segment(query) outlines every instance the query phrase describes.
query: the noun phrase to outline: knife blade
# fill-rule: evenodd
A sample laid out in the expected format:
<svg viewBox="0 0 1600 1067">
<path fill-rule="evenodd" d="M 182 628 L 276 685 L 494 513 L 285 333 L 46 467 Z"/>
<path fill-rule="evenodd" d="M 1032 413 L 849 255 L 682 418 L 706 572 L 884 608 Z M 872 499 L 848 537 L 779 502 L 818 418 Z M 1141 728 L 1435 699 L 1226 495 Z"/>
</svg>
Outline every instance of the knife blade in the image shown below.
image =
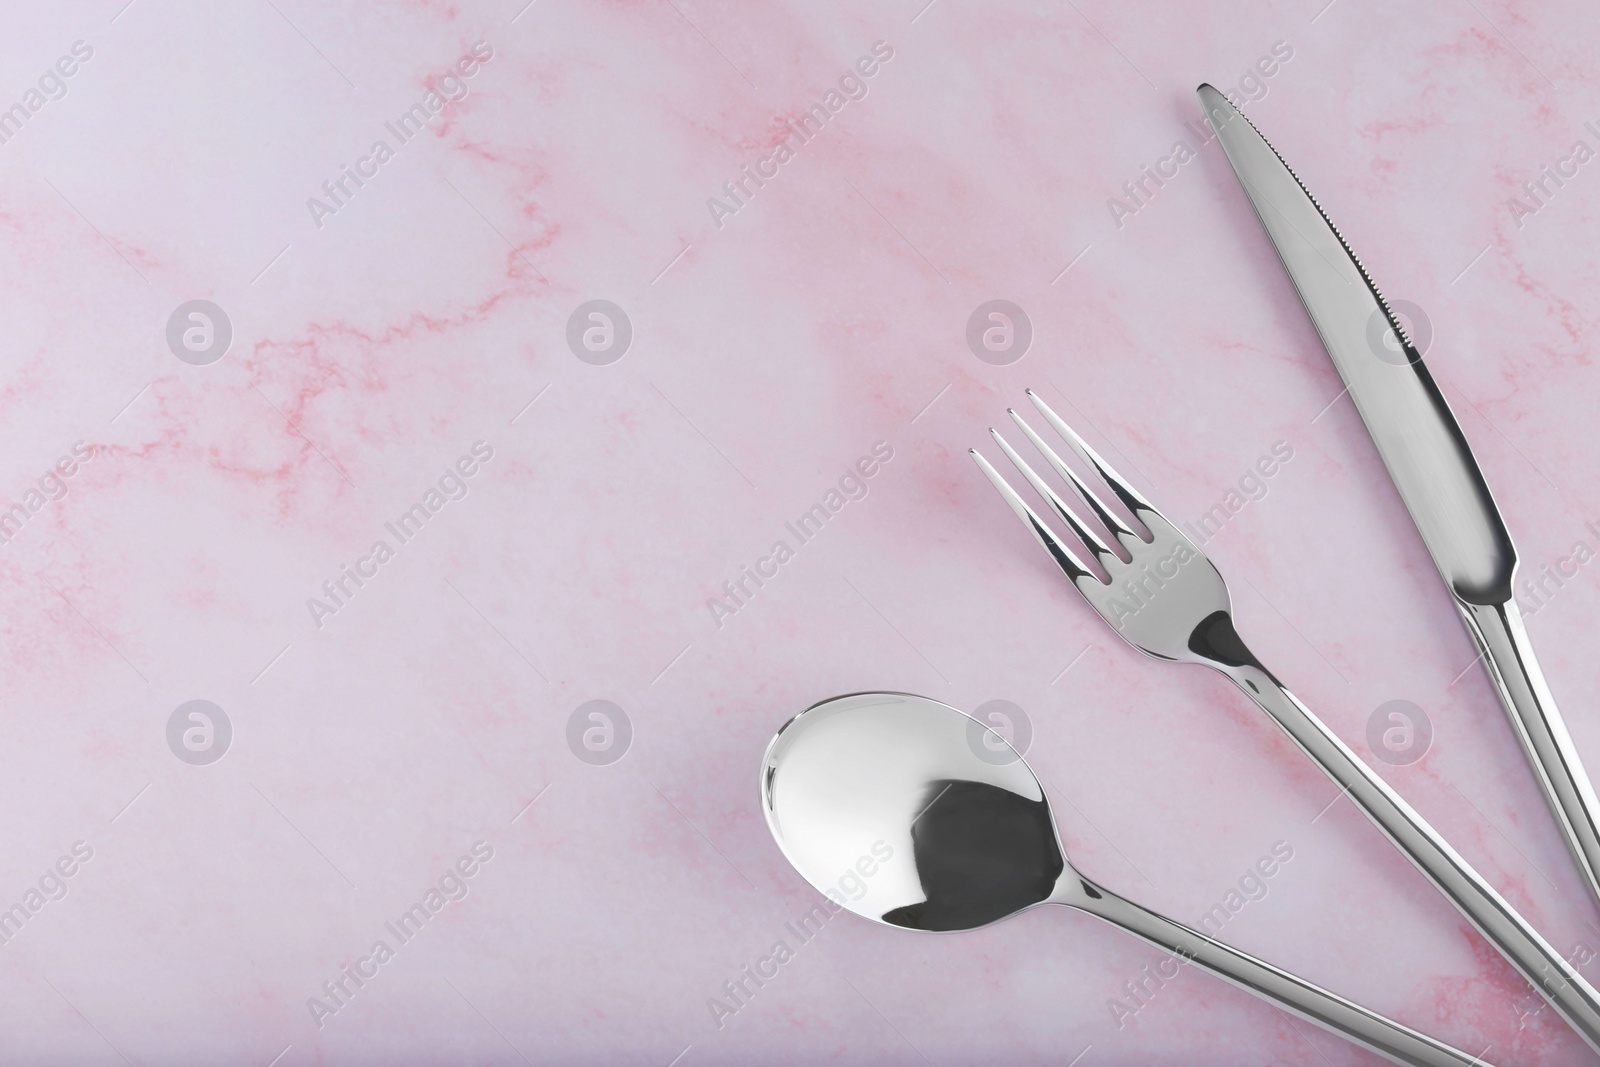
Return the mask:
<svg viewBox="0 0 1600 1067">
<path fill-rule="evenodd" d="M 1461 429 L 1420 354 L 1364 267 L 1310 192 L 1251 122 L 1214 88 L 1202 84 L 1197 92 L 1225 153 L 1280 258 L 1478 648 L 1494 686 L 1582 875 L 1596 898 L 1600 900 L 1600 803 L 1536 658 L 1512 592 L 1518 554 Z M 1372 342 L 1374 319 L 1399 342 L 1401 356 Z"/>
</svg>

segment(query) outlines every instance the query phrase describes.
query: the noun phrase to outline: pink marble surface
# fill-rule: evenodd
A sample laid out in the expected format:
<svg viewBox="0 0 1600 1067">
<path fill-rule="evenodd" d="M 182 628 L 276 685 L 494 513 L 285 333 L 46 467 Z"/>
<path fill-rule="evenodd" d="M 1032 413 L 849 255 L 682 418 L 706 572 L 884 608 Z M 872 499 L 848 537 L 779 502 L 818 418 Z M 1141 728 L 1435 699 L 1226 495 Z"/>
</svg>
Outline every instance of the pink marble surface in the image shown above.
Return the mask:
<svg viewBox="0 0 1600 1067">
<path fill-rule="evenodd" d="M 1161 667 L 1124 646 L 1052 572 L 963 454 L 1029 385 L 1060 405 L 1176 519 L 1199 518 L 1280 441 L 1294 455 L 1208 544 L 1259 655 L 1360 752 L 1379 704 L 1412 700 L 1435 729 L 1426 758 L 1382 773 L 1562 950 L 1600 950 L 1600 927 L 1448 599 L 1331 368 L 1214 143 L 1140 205 L 1121 191 L 1193 135 L 1199 79 L 1234 91 L 1322 199 L 1390 295 L 1427 309 L 1435 368 L 1533 573 L 1600 539 L 1594 430 L 1600 163 L 1561 164 L 1578 140 L 1598 149 L 1600 22 L 1579 2 L 926 4 L 494 3 L 96 2 L 11 6 L 0 39 L 0 106 L 22 105 L 0 146 L 1 500 L 27 512 L 0 550 L 8 771 L 0 781 L 0 903 L 25 908 L 0 952 L 0 1061 L 19 1064 L 743 1063 L 1357 1064 L 1375 1059 L 1200 973 L 1184 972 L 1126 1019 L 1112 1004 L 1160 953 L 1083 915 L 1042 910 L 967 936 L 915 936 L 840 916 L 730 1016 L 708 1005 L 817 899 L 774 848 L 754 801 L 757 760 L 776 726 L 817 698 L 870 687 L 918 691 L 968 709 L 1001 698 L 1025 708 L 1073 859 L 1090 876 L 1192 922 L 1281 841 L 1294 856 L 1226 926 L 1227 940 L 1502 1065 L 1591 1062 L 1513 973 L 1255 709 L 1206 671 Z M 1580 747 L 1600 762 L 1597 562 L 1585 563 L 1528 623 Z M 880 440 L 894 458 L 736 613 L 722 618 L 707 605 Z M 735 214 L 707 207 L 876 46 L 891 55 Z M 979 362 L 963 338 L 973 308 L 998 297 L 1031 317 L 1032 348 L 1008 367 Z M 567 347 L 567 318 L 592 298 L 620 304 L 635 334 L 621 361 L 591 366 Z M 623 759 L 594 767 L 567 746 L 568 717 L 593 698 L 615 701 L 634 728 Z M 189 299 L 213 300 L 233 324 L 225 357 L 191 366 L 168 348 L 167 318 Z M 193 767 L 168 748 L 168 717 L 195 698 L 223 708 L 234 734 L 222 760 Z M 493 457 L 404 545 L 385 531 L 478 442 Z M 442 882 L 450 900 L 403 945 L 385 926 Z M 330 615 L 307 607 L 348 564 L 377 570 Z M 408 142 L 386 128 L 433 88 L 443 105 Z M 307 1004 L 349 965 L 371 976 L 328 1012 Z M 1535 201 L 1521 188 L 1548 164 L 1578 171 Z M 46 473 L 79 442 L 94 455 L 58 483 Z M 370 175 L 332 200 L 321 190 L 349 166 Z"/>
</svg>

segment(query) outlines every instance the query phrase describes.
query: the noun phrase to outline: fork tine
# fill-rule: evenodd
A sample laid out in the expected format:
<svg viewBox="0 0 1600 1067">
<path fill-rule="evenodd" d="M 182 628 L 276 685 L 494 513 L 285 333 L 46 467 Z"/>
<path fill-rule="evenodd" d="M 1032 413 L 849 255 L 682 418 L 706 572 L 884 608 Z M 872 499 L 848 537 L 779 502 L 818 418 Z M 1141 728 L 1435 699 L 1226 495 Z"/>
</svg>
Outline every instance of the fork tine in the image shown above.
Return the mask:
<svg viewBox="0 0 1600 1067">
<path fill-rule="evenodd" d="M 1067 577 L 1075 583 L 1082 577 L 1090 577 L 1096 581 L 1100 580 L 1062 541 L 976 449 L 969 449 L 970 455 L 1013 511 L 1050 555 Z"/>
<path fill-rule="evenodd" d="M 1011 462 L 1030 484 L 1046 501 L 1054 511 L 1088 547 L 1103 567 L 1107 559 L 1115 557 L 1114 551 L 1073 510 L 1066 502 L 1015 450 L 997 431 L 991 428 L 990 434 Z"/>
<path fill-rule="evenodd" d="M 1086 500 L 1098 519 L 1121 541 L 1131 537 L 1143 543 L 1143 539 L 1118 515 L 1109 509 L 1094 491 L 1063 461 L 1052 447 L 1013 409 L 1008 408 L 1008 413 L 1055 472 L 1070 483 L 1081 497 Z"/>
<path fill-rule="evenodd" d="M 1159 510 L 1145 498 L 1103 459 L 1042 400 L 1035 391 L 1028 389 L 1026 394 L 1038 410 L 1084 462 L 1092 466 L 1137 519 L 1141 510 L 1160 515 Z"/>
</svg>

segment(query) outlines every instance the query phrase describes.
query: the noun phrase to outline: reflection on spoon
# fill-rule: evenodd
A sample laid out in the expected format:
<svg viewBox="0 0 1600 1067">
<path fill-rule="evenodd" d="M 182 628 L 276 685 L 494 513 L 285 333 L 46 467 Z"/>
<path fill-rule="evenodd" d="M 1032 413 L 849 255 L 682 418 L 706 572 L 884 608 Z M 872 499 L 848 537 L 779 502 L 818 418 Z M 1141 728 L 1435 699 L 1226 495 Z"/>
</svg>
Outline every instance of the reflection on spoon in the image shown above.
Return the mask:
<svg viewBox="0 0 1600 1067">
<path fill-rule="evenodd" d="M 965 930 L 991 923 L 1048 898 L 1065 866 L 1055 846 L 1055 828 L 1046 802 L 1027 799 L 1006 789 L 978 781 L 937 780 L 929 784 L 929 802 L 911 827 L 912 851 L 926 901 L 898 907 L 883 915 L 883 921 L 902 927 L 934 931 Z"/>
<path fill-rule="evenodd" d="M 1133 903 L 1093 883 L 1069 866 L 1042 786 L 1021 757 L 998 764 L 978 749 L 996 750 L 1006 742 L 951 706 L 923 697 L 896 693 L 863 693 L 827 700 L 791 719 L 771 742 L 762 764 L 761 799 L 764 815 L 781 850 L 800 874 L 832 900 L 861 916 L 893 926 L 926 931 L 967 931 L 1046 903 L 1066 905 L 1101 918 L 1394 1062 L 1423 1067 L 1487 1067 L 1486 1061 L 1461 1052 Z"/>
</svg>

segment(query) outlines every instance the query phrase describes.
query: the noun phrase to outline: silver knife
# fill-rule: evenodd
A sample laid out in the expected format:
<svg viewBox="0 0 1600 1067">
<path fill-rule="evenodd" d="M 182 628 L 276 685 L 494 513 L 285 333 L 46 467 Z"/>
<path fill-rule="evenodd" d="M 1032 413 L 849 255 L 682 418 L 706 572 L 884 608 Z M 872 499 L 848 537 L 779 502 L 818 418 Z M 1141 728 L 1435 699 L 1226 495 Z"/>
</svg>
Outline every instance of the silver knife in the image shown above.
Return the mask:
<svg viewBox="0 0 1600 1067">
<path fill-rule="evenodd" d="M 1255 127 L 1216 88 L 1202 84 L 1197 92 L 1223 149 L 1276 250 L 1477 645 L 1497 691 L 1579 867 L 1596 898 L 1600 900 L 1600 804 L 1538 664 L 1512 593 L 1517 553 L 1457 421 L 1419 354 L 1373 281 L 1314 198 Z M 1402 352 L 1380 351 L 1370 338 L 1375 318 L 1398 339 Z"/>
</svg>

